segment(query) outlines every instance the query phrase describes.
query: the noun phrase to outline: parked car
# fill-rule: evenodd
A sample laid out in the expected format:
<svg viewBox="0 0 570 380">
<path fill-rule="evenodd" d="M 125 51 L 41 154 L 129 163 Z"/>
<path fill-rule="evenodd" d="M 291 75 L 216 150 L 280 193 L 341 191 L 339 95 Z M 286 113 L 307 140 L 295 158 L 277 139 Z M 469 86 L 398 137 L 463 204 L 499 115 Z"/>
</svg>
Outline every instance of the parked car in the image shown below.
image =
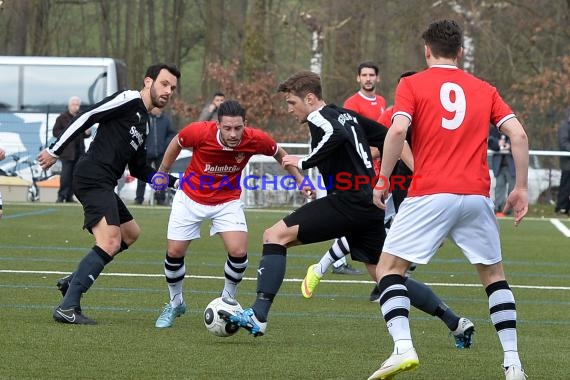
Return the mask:
<svg viewBox="0 0 570 380">
<path fill-rule="evenodd" d="M 560 182 L 561 172 L 559 169 L 549 169 L 541 167 L 539 159 L 537 155 L 530 155 L 529 158 L 528 183 L 528 196 L 529 204 L 544 203 L 549 203 L 555 199 L 558 188 Z M 491 184 L 491 198 L 494 199 L 495 179 L 492 170 L 490 170 Z"/>
</svg>

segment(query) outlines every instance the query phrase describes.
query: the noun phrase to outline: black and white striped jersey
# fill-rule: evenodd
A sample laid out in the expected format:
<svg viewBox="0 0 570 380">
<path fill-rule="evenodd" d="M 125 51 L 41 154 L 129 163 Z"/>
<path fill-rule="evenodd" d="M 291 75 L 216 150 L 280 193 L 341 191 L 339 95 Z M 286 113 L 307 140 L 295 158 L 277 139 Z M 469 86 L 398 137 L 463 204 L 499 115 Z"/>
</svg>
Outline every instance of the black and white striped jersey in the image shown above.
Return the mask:
<svg viewBox="0 0 570 380">
<path fill-rule="evenodd" d="M 370 146 L 378 147 L 382 153 L 384 139 L 387 132 L 387 128 L 352 111 L 332 105 L 327 105 L 322 108 L 309 114 L 307 119 L 311 136 L 311 153 L 301 159 L 299 163 L 299 168 L 306 169 L 317 166 L 326 184 L 332 184 L 332 189 L 327 192 L 338 192 L 343 190 L 350 191 L 364 191 L 371 201 L 372 185 L 375 175 L 373 168 L 370 150 Z M 360 177 L 359 181 L 363 181 L 364 176 L 369 178 L 369 183 L 347 188 L 349 179 L 356 182 L 356 176 Z"/>
<path fill-rule="evenodd" d="M 149 116 L 139 91 L 128 90 L 115 93 L 76 116 L 63 134 L 50 146 L 48 151 L 54 155 L 59 155 L 63 150 L 74 138 L 98 122 L 95 136 L 87 151 L 77 166 L 74 175 L 88 179 L 94 179 L 103 184 L 115 186 L 118 179 L 122 176 L 127 165 L 132 175 L 146 182 L 156 170 L 146 164 L 146 156 L 145 141 L 148 133 L 147 126 Z"/>
</svg>

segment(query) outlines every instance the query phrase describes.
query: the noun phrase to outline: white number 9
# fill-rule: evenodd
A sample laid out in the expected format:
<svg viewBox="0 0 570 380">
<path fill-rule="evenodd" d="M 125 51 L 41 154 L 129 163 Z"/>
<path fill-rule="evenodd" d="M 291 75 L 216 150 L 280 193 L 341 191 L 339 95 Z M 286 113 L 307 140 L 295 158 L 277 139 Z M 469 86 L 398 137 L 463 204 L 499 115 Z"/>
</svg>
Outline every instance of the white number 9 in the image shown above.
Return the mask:
<svg viewBox="0 0 570 380">
<path fill-rule="evenodd" d="M 440 89 L 440 101 L 445 110 L 454 113 L 453 119 L 447 119 L 442 116 L 442 127 L 449 130 L 454 130 L 459 127 L 465 118 L 466 104 L 466 98 L 463 89 L 455 83 L 445 82 Z M 452 100 L 451 95 L 452 91 L 455 95 L 455 100 Z"/>
</svg>

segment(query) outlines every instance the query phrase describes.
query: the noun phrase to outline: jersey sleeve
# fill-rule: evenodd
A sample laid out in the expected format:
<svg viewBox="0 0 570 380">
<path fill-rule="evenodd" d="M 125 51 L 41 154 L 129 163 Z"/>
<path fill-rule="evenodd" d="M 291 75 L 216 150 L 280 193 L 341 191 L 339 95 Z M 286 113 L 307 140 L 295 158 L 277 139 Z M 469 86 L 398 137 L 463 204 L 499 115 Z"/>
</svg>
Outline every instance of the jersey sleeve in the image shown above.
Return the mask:
<svg viewBox="0 0 570 380">
<path fill-rule="evenodd" d="M 58 139 L 49 147 L 48 152 L 57 156 L 61 154 L 65 148 L 74 138 L 83 133 L 94 124 L 99 123 L 103 123 L 109 120 L 119 117 L 123 114 L 131 101 L 139 101 L 141 94 L 137 91 L 122 91 L 105 98 L 74 118 L 73 121 Z"/>
<path fill-rule="evenodd" d="M 387 126 L 391 125 L 391 120 L 397 115 L 402 115 L 408 118 L 411 122 L 415 111 L 414 104 L 414 97 L 412 87 L 410 86 L 408 78 L 402 78 L 399 83 L 396 89 L 395 102 L 393 107 L 393 111 L 390 122 Z"/>
<path fill-rule="evenodd" d="M 178 142 L 181 147 L 185 149 L 192 149 L 196 147 L 203 139 L 203 134 L 208 128 L 207 123 L 202 121 L 191 123 L 184 127 L 178 134 Z"/>
<path fill-rule="evenodd" d="M 377 121 L 379 123 L 385 127 L 388 128 L 391 126 L 391 118 L 393 114 L 393 107 L 386 109 L 380 116 Z"/>
<path fill-rule="evenodd" d="M 255 149 L 258 154 L 262 154 L 268 156 L 274 156 L 278 150 L 278 146 L 274 139 L 272 138 L 266 133 L 260 130 L 252 128 L 253 134 L 254 135 L 256 144 Z"/>
<path fill-rule="evenodd" d="M 323 115 L 323 110 L 320 111 L 316 111 L 309 114 L 308 122 L 313 124 L 316 128 L 321 130 L 323 135 L 315 148 L 311 152 L 311 153 L 299 160 L 298 165 L 299 169 L 307 169 L 315 166 L 324 159 L 334 153 L 338 146 L 345 142 L 348 138 L 347 130 L 334 118 L 328 118 Z"/>
<path fill-rule="evenodd" d="M 511 109 L 502 98 L 498 92 L 496 88 L 491 86 L 492 96 L 493 102 L 492 100 L 491 118 L 490 122 L 500 129 L 501 125 L 506 121 L 512 118 L 516 117 Z"/>
</svg>

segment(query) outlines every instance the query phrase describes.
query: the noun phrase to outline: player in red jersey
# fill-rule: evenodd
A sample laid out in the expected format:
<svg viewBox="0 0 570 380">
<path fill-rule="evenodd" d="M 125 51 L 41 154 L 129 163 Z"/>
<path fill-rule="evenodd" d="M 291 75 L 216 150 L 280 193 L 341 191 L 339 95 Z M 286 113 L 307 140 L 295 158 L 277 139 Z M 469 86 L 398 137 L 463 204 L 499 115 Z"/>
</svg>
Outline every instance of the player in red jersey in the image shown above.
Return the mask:
<svg viewBox="0 0 570 380">
<path fill-rule="evenodd" d="M 386 108 L 386 99 L 380 95 L 376 94 L 376 87 L 380 82 L 379 68 L 375 63 L 368 61 L 359 64 L 356 81 L 360 84 L 360 90 L 346 100 L 343 106 L 344 108 L 352 110 L 363 116 L 376 121 Z"/>
<path fill-rule="evenodd" d="M 377 271 L 381 293 L 380 308 L 394 342 L 394 352 L 368 379 L 391 378 L 398 373 L 413 369 L 420 363 L 412 342 L 408 317 L 410 305 L 404 274 L 412 262 L 426 265 L 447 236 L 460 248 L 471 263 L 475 265 L 487 295 L 491 320 L 497 332 L 504 352 L 503 364 L 506 380 L 522 380 L 526 378 L 518 355 L 515 300 L 504 275 L 498 229 L 493 203 L 489 197 L 490 183 L 486 153 L 489 122 L 493 124 L 511 139 L 512 152 L 516 168 L 516 184 L 506 203 L 505 210 L 513 209 L 515 225 L 520 223 L 528 211 L 527 177 L 528 165 L 528 139 L 521 124 L 493 86 L 457 68 L 462 52 L 462 30 L 455 21 L 443 20 L 431 23 L 422 36 L 425 42 L 425 55 L 428 69 L 400 81 L 397 89 L 392 123 L 385 140 L 380 178 L 389 178 L 401 151 L 409 125 L 413 124 L 414 175 L 407 197 L 403 202 L 387 236 Z M 383 197 L 387 193 L 377 187 L 374 191 L 374 203 L 383 208 Z"/>
<path fill-rule="evenodd" d="M 245 111 L 237 101 L 230 100 L 222 103 L 218 108 L 218 121 L 204 121 L 191 123 L 181 130 L 168 146 L 158 172 L 167 173 L 182 149 L 191 149 L 193 153 L 192 158 L 179 184 L 180 188 L 174 198 L 168 225 L 166 257 L 164 263 L 164 269 L 170 295 L 170 301 L 164 308 L 155 325 L 159 328 L 170 327 L 175 318 L 185 313 L 186 307 L 182 294 L 183 280 L 186 273 L 184 259 L 188 247 L 193 240 L 200 238 L 200 228 L 203 221 L 211 219 L 210 235 L 219 234 L 228 253 L 224 269 L 225 283 L 221 296 L 235 298 L 237 287 L 241 281 L 248 264 L 247 253 L 247 227 L 243 204 L 240 199 L 241 190 L 240 181 L 241 172 L 253 155 L 260 154 L 274 157 L 279 164 L 287 153 L 270 137 L 260 130 L 246 126 Z M 287 167 L 288 172 L 295 177 L 298 183 L 302 183 L 303 178 L 298 169 L 293 167 Z"/>
</svg>

